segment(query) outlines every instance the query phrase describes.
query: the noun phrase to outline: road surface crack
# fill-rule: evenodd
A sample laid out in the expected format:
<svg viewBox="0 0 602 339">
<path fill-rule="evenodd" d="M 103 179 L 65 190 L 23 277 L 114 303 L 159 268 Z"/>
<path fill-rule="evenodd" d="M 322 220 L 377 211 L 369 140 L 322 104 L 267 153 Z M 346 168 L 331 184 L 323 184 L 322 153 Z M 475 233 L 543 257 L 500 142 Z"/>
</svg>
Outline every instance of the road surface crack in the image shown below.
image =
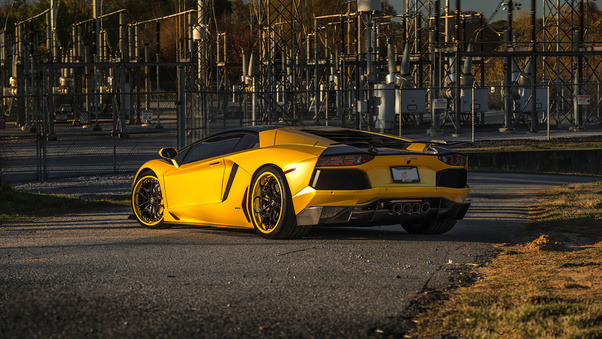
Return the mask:
<svg viewBox="0 0 602 339">
<path fill-rule="evenodd" d="M 300 252 L 308 251 L 310 250 L 319 248 L 319 246 L 312 246 L 314 247 L 305 248 L 292 251 L 281 253 L 277 255 L 279 256 L 283 256 Z"/>
</svg>

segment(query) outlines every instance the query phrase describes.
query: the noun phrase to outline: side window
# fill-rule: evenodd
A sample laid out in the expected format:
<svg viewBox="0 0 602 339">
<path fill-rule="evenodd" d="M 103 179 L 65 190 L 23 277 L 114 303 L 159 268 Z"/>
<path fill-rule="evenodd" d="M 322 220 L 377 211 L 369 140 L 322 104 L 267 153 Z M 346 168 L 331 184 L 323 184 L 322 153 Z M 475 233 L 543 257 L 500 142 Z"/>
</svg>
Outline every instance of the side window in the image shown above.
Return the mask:
<svg viewBox="0 0 602 339">
<path fill-rule="evenodd" d="M 259 136 L 256 134 L 245 134 L 240 140 L 238 144 L 236 146 L 234 150 L 234 152 L 241 151 L 257 147 L 259 147 Z"/>
<path fill-rule="evenodd" d="M 179 151 L 177 156 L 175 160 L 179 165 L 183 164 L 183 160 L 186 156 L 189 150 L 190 150 L 190 146 Z"/>
<path fill-rule="evenodd" d="M 243 136 L 244 135 L 238 134 L 233 135 L 220 135 L 204 141 L 192 146 L 183 158 L 182 165 L 197 161 L 206 159 L 226 154 L 232 152 Z"/>
</svg>

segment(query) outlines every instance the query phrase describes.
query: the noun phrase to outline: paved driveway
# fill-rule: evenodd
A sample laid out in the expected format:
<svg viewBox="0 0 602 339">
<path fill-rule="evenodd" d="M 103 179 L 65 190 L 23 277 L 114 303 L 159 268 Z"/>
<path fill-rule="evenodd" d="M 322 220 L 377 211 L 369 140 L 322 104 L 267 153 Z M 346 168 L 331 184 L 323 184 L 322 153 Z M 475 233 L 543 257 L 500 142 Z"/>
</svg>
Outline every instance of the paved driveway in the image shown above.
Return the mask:
<svg viewBox="0 0 602 339">
<path fill-rule="evenodd" d="M 447 234 L 435 236 L 408 235 L 399 227 L 315 229 L 306 239 L 287 241 L 271 241 L 260 238 L 253 231 L 227 230 L 204 227 L 178 227 L 167 230 L 151 230 L 140 228 L 136 222 L 125 219 L 130 212 L 125 208 L 99 213 L 64 216 L 31 222 L 6 223 L 0 226 L 0 337 L 107 336 L 169 337 L 173 336 L 232 337 L 367 337 L 391 334 L 401 336 L 411 323 L 415 296 L 434 289 L 442 289 L 470 281 L 470 270 L 485 263 L 495 253 L 494 244 L 509 241 L 523 222 L 530 194 L 550 186 L 577 181 L 594 181 L 594 178 L 508 174 L 471 173 L 470 178 L 472 206 L 466 218 Z"/>
</svg>

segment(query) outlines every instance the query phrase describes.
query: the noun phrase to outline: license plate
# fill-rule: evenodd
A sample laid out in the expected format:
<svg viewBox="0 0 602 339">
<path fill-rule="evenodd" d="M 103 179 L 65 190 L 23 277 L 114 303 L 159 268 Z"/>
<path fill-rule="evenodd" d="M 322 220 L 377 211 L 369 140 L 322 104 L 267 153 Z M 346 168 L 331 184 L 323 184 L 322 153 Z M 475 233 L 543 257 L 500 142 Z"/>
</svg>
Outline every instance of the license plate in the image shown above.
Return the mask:
<svg viewBox="0 0 602 339">
<path fill-rule="evenodd" d="M 391 167 L 392 178 L 395 183 L 415 183 L 420 182 L 419 174 L 416 167 Z"/>
</svg>

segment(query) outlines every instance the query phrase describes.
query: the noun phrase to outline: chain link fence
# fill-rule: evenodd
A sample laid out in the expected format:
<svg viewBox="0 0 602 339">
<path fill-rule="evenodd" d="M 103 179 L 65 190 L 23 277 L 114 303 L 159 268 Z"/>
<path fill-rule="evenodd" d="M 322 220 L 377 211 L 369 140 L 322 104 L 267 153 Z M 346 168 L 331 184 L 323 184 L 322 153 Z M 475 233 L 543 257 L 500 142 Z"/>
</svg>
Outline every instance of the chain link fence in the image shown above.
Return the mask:
<svg viewBox="0 0 602 339">
<path fill-rule="evenodd" d="M 1 103 L 2 110 L 0 114 L 4 119 L 0 135 L 0 173 L 3 181 L 7 183 L 111 173 L 133 172 L 145 161 L 155 158 L 160 147 L 177 147 L 177 133 L 176 90 L 172 72 L 175 67 L 155 67 L 154 79 L 159 79 L 158 74 L 165 79 L 160 83 L 150 81 L 150 73 L 141 72 L 142 65 L 124 65 L 120 67 L 82 66 L 72 64 L 68 76 L 62 70 L 60 80 L 54 81 L 48 74 L 57 75 L 66 65 L 57 65 L 56 69 L 47 67 L 43 73 L 30 75 L 37 81 L 30 80 L 24 90 L 18 86 L 5 88 Z M 49 87 L 49 83 L 60 85 Z"/>
<path fill-rule="evenodd" d="M 0 178 L 8 183 L 100 174 L 134 172 L 144 162 L 157 157 L 157 151 L 163 147 L 183 147 L 206 136 L 228 128 L 267 124 L 335 126 L 383 131 L 395 135 L 410 135 L 428 139 L 427 128 L 434 126 L 433 119 L 438 119 L 440 131 L 453 134 L 459 122 L 465 135 L 472 133 L 472 139 L 485 138 L 479 132 L 496 130 L 502 126 L 527 130 L 534 117 L 541 131 L 575 125 L 600 124 L 601 89 L 599 83 L 585 83 L 580 86 L 584 91 L 578 104 L 573 94 L 558 86 L 537 86 L 537 115 L 530 114 L 530 88 L 517 89 L 510 103 L 512 107 L 508 110 L 502 83 L 471 89 L 463 89 L 461 117 L 455 118 L 455 101 L 446 99 L 442 110 L 433 116 L 433 99 L 445 96 L 441 89 L 400 89 L 393 86 L 376 86 L 372 88 L 354 88 L 349 84 L 338 86 L 332 83 L 303 91 L 283 88 L 272 89 L 255 86 L 251 82 L 234 86 L 202 85 L 194 77 L 194 67 L 189 64 L 122 64 L 118 66 L 111 64 L 75 64 L 44 66 L 43 72 L 31 75 L 26 86 L 13 86 L 3 89 L 0 118 L 0 164 Z M 68 68 L 68 74 L 59 73 Z"/>
</svg>

